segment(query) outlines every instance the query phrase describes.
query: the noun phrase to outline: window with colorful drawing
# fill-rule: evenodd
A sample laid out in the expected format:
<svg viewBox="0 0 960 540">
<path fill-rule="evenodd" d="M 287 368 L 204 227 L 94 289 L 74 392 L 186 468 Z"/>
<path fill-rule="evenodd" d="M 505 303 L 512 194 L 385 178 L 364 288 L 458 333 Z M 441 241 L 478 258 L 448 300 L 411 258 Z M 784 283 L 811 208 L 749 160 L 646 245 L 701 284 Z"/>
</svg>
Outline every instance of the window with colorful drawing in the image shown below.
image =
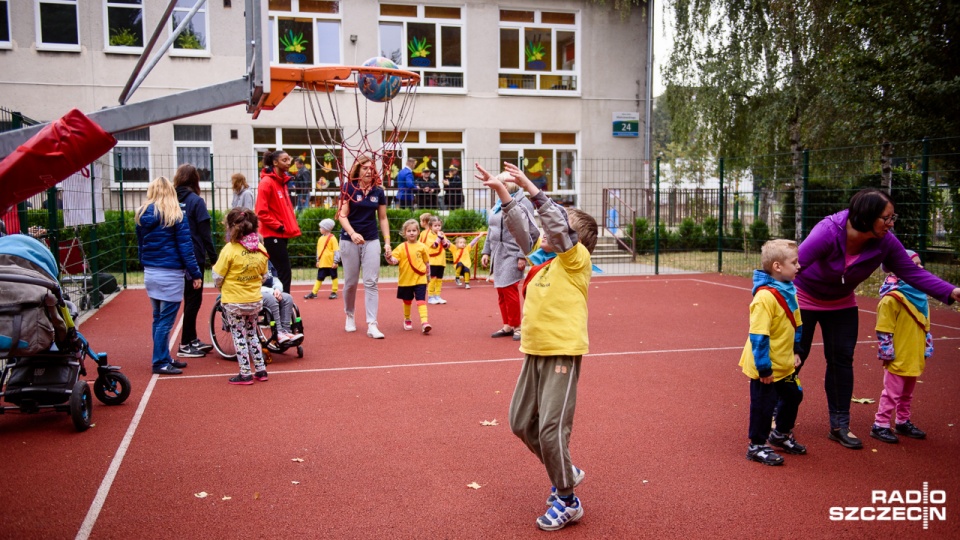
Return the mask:
<svg viewBox="0 0 960 540">
<path fill-rule="evenodd" d="M 500 160 L 511 162 L 522 168 L 525 174 L 541 189 L 547 191 L 550 195 L 558 200 L 575 204 L 578 193 L 578 184 L 576 180 L 577 133 L 520 132 L 500 132 Z"/>
<path fill-rule="evenodd" d="M 381 56 L 391 60 L 403 69 L 415 72 L 421 76 L 420 87 L 431 92 L 453 92 L 462 93 L 465 87 L 463 63 L 463 29 L 462 8 L 454 6 L 440 6 L 397 4 L 380 4 L 379 35 Z"/>
<path fill-rule="evenodd" d="M 307 206 L 330 207 L 336 203 L 340 187 L 339 172 L 343 157 L 340 148 L 340 141 L 329 138 L 335 134 L 325 130 L 298 128 L 258 127 L 253 129 L 254 148 L 258 161 L 255 165 L 257 172 L 262 168 L 262 157 L 265 152 L 280 148 L 287 152 L 294 160 L 298 157 L 302 158 L 311 180 L 311 187 Z M 295 174 L 297 170 L 291 169 L 291 174 Z"/>
<path fill-rule="evenodd" d="M 532 10 L 527 11 L 500 9 L 500 56 L 499 87 L 501 93 L 570 95 L 578 93 L 577 83 L 579 70 L 576 60 L 578 55 L 579 13 Z"/>
<path fill-rule="evenodd" d="M 463 158 L 465 151 L 463 133 L 459 131 L 440 131 L 412 130 L 397 133 L 395 140 L 393 131 L 388 131 L 383 134 L 383 141 L 397 140 L 396 144 L 386 143 L 384 149 L 385 153 L 393 159 L 384 185 L 392 189 L 397 188 L 397 176 L 409 157 L 417 161 L 413 168 L 414 179 L 419 189 L 416 204 L 421 208 L 455 209 L 464 207 L 464 199 L 462 185 Z M 455 172 L 460 178 L 454 178 Z M 388 191 L 388 195 L 392 195 L 393 191 Z"/>
<path fill-rule="evenodd" d="M 340 1 L 308 0 L 269 0 L 269 32 L 273 37 L 271 43 L 271 54 L 272 62 L 278 64 L 328 65 L 342 63 Z"/>
</svg>

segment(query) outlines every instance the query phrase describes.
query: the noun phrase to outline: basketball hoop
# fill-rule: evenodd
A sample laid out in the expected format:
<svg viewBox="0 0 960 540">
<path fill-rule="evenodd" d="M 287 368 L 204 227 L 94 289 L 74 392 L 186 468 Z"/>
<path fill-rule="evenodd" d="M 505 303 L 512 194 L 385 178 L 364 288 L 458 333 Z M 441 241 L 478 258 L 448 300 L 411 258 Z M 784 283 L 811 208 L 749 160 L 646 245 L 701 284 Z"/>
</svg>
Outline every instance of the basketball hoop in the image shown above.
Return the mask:
<svg viewBox="0 0 960 540">
<path fill-rule="evenodd" d="M 380 165 L 376 181 L 378 186 L 391 176 L 394 159 L 411 120 L 420 74 L 383 65 L 395 65 L 385 59 L 374 57 L 361 66 L 325 66 L 317 67 L 271 66 L 271 93 L 264 94 L 252 112 L 255 119 L 261 110 L 272 110 L 298 87 L 303 91 L 305 121 L 312 117 L 314 126 L 321 134 L 323 145 L 340 146 L 340 152 L 332 152 L 342 193 L 348 181 L 347 156 L 353 161 L 361 154 L 366 154 Z M 313 140 L 309 139 L 309 125 L 307 131 L 311 151 L 317 164 Z M 378 132 L 372 143 L 370 136 Z M 338 88 L 344 91 L 337 95 Z M 341 113 L 341 106 L 347 113 Z"/>
</svg>

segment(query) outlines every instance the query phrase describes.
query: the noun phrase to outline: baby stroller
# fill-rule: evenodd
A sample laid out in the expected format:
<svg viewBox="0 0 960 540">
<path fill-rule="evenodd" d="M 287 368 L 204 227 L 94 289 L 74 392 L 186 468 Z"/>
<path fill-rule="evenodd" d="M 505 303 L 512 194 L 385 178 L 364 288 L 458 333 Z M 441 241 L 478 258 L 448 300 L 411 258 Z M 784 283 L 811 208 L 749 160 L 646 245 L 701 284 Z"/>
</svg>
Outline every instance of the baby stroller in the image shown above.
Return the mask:
<svg viewBox="0 0 960 540">
<path fill-rule="evenodd" d="M 304 337 L 280 343 L 278 339 L 279 329 L 278 325 L 270 311 L 264 307 L 258 314 L 258 334 L 261 346 L 272 353 L 282 353 L 295 346 L 298 358 L 302 358 L 304 354 L 302 345 Z M 210 332 L 211 342 L 218 353 L 226 359 L 236 359 L 236 349 L 228 322 L 219 295 L 211 311 L 210 322 Z M 298 306 L 294 303 L 292 307 L 292 319 L 290 323 L 291 330 L 297 334 L 303 334 L 303 325 Z M 271 357 L 267 354 L 266 359 L 267 363 L 271 362 Z"/>
<path fill-rule="evenodd" d="M 84 431 L 91 426 L 92 400 L 90 387 L 84 378 L 87 374 L 83 361 L 88 357 L 97 364 L 97 377 L 93 385 L 93 394 L 105 405 L 118 405 L 126 400 L 131 390 L 129 381 L 117 366 L 108 365 L 106 353 L 95 353 L 83 335 L 75 328 L 72 314 L 59 285 L 57 262 L 45 245 L 30 236 L 20 234 L 0 237 L 0 400 L 13 406 L 0 406 L 0 415 L 10 411 L 29 413 L 51 410 L 69 413 L 77 430 Z"/>
</svg>

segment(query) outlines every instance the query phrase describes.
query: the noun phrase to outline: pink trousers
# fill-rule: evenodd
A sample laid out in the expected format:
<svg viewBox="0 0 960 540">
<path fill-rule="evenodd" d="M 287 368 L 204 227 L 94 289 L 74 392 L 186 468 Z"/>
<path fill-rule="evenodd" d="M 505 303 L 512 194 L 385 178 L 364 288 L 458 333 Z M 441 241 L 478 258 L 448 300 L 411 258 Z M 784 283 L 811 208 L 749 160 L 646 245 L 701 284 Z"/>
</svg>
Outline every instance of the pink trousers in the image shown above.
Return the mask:
<svg viewBox="0 0 960 540">
<path fill-rule="evenodd" d="M 885 371 L 884 376 L 884 388 L 881 395 L 878 410 L 875 419 L 875 424 L 880 427 L 891 428 L 891 418 L 895 415 L 895 421 L 898 425 L 909 421 L 914 389 L 916 385 L 917 377 L 901 376 Z"/>
</svg>

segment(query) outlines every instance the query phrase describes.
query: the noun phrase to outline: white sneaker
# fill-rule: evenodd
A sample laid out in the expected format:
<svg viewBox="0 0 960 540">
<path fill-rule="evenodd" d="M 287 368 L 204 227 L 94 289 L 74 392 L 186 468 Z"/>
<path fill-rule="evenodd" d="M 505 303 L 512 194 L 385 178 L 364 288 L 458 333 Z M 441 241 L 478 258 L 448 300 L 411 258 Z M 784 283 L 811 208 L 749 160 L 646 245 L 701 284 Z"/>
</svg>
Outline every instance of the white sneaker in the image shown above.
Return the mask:
<svg viewBox="0 0 960 540">
<path fill-rule="evenodd" d="M 431 297 L 428 297 L 427 303 L 431 305 L 439 303 L 435 300 L 437 299 L 433 296 L 429 296 Z"/>
<path fill-rule="evenodd" d="M 445 304 L 448 302 L 439 296 L 438 297 L 437 295 L 435 304 Z"/>
<path fill-rule="evenodd" d="M 278 340 L 277 338 L 278 343 L 285 343 L 291 340 L 292 339 L 291 334 L 283 332 L 278 333 Z"/>
<path fill-rule="evenodd" d="M 384 333 L 380 332 L 376 324 L 369 324 L 367 332 L 368 337 L 375 339 L 384 339 Z"/>
<path fill-rule="evenodd" d="M 356 332 L 357 328 L 356 327 L 355 320 L 353 315 L 346 315 L 345 332 Z"/>
<path fill-rule="evenodd" d="M 471 288 L 469 283 L 465 284 L 464 287 L 465 289 L 469 289 Z"/>
</svg>

